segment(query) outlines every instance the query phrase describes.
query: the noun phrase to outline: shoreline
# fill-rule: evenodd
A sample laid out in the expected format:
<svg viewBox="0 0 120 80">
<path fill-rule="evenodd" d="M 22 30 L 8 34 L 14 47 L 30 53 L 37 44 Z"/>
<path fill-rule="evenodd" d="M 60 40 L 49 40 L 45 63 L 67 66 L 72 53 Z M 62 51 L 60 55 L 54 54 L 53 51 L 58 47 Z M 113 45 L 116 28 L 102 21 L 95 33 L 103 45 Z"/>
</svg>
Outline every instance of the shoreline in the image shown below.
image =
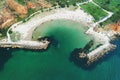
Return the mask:
<svg viewBox="0 0 120 80">
<path fill-rule="evenodd" d="M 117 46 L 112 44 L 109 42 L 113 39 L 109 38 L 113 36 L 112 34 L 112 36 L 108 36 L 106 33 L 100 32 L 98 30 L 98 32 L 94 30 L 94 27 L 92 27 L 88 29 L 86 33 L 87 34 L 92 35 L 94 37 L 95 41 L 100 42 L 102 45 L 97 48 L 96 49 L 91 51 L 88 53 L 83 53 L 85 52 L 79 53 L 79 58 L 82 59 L 88 59 L 86 62 L 86 63 L 88 66 L 92 64 L 92 63 L 96 61 L 103 56 L 107 54 L 109 53 L 107 52 L 114 50 L 116 47 Z"/>
<path fill-rule="evenodd" d="M 22 23 L 19 24 L 19 23 L 16 25 L 10 26 L 12 27 L 12 31 L 21 33 L 22 34 L 22 38 L 20 39 L 26 40 L 27 37 L 27 41 L 28 40 L 32 38 L 30 36 L 28 39 L 27 36 L 28 34 L 31 35 L 33 34 L 29 32 L 33 32 L 36 27 L 45 22 L 53 20 L 62 19 L 71 20 L 76 21 L 83 24 L 87 26 L 92 26 L 93 22 L 93 17 L 89 15 L 82 10 L 78 9 L 76 11 L 72 11 L 65 9 L 56 9 L 58 10 L 54 10 L 54 13 L 49 15 L 42 18 L 41 19 L 41 14 L 38 14 L 31 18 L 28 22 Z"/>
<path fill-rule="evenodd" d="M 21 40 L 24 41 L 31 41 L 32 39 L 32 34 L 33 32 L 36 28 L 37 27 L 42 24 L 48 21 L 61 19 L 70 20 L 71 20 L 84 24 L 84 25 L 89 27 L 89 28 L 86 32 L 86 34 L 92 35 L 96 41 L 101 42 L 103 45 L 97 48 L 89 53 L 88 54 L 89 61 L 90 61 L 93 59 L 91 58 L 97 55 L 95 54 L 100 55 L 96 53 L 101 52 L 103 52 L 104 50 L 104 54 L 102 56 L 107 52 L 108 52 L 110 47 L 111 47 L 110 40 L 110 39 L 107 34 L 100 32 L 98 32 L 94 31 L 95 25 L 97 23 L 92 22 L 94 21 L 94 18 L 92 16 L 80 9 L 80 7 L 74 11 L 63 8 L 61 9 L 56 9 L 52 11 L 54 12 L 51 12 L 51 14 L 43 16 L 43 14 L 41 17 L 41 14 L 37 14 L 31 18 L 26 22 L 25 23 L 23 22 L 22 21 L 15 24 L 10 27 L 7 33 L 8 39 L 9 44 L 11 42 L 10 39 L 11 41 L 9 33 L 10 28 L 13 32 L 17 32 L 21 34 Z M 100 58 L 101 56 L 97 56 L 99 57 L 94 57 L 96 58 Z M 104 49 L 105 49 L 109 49 L 105 52 Z M 34 44 L 33 42 L 32 44 Z M 19 41 L 18 42 L 19 44 Z"/>
<path fill-rule="evenodd" d="M 13 45 L 10 43 L 16 44 L 16 42 L 15 42 L 12 41 L 11 38 L 9 31 L 12 31 L 12 33 L 18 32 L 20 35 L 20 37 L 21 39 L 17 41 L 17 43 L 19 43 L 22 41 L 29 41 L 27 42 L 31 41 L 32 43 L 32 34 L 33 32 L 36 28 L 37 27 L 41 24 L 46 22 L 48 21 L 62 19 L 68 20 L 72 20 L 83 24 L 87 26 L 92 26 L 93 22 L 94 24 L 93 19 L 94 18 L 90 15 L 89 15 L 79 8 L 78 9 L 74 11 L 75 10 L 69 10 L 69 8 L 59 8 L 61 9 L 56 9 L 51 12 L 46 12 L 49 14 L 42 15 L 37 13 L 41 13 L 39 11 L 32 14 L 31 15 L 32 17 L 31 18 L 29 16 L 28 19 L 29 17 L 30 19 L 26 22 L 21 21 L 12 25 L 8 30 L 7 33 L 7 38 L 8 36 L 7 40 L 0 42 L 1 45 L 3 43 L 8 46 L 9 44 Z M 48 47 L 48 44 L 45 45 Z M 34 15 L 35 14 L 37 15 Z M 34 46 L 34 43 L 33 44 Z M 23 45 L 24 47 L 24 44 Z"/>
</svg>

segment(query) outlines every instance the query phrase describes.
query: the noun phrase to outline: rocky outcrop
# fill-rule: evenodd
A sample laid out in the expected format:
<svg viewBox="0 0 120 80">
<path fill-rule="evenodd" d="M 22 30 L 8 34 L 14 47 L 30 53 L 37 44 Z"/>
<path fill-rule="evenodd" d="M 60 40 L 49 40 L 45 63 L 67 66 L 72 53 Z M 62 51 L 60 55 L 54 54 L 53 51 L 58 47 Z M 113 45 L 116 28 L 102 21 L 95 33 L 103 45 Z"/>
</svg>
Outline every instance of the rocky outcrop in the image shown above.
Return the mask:
<svg viewBox="0 0 120 80">
<path fill-rule="evenodd" d="M 88 59 L 87 64 L 89 65 L 96 61 L 105 55 L 110 51 L 111 51 L 116 48 L 116 46 L 112 44 L 108 47 L 106 49 L 105 47 L 102 51 L 101 49 L 101 52 L 97 52 L 97 53 L 91 56 L 88 55 Z M 89 54 L 89 53 L 88 52 L 88 54 Z"/>
<path fill-rule="evenodd" d="M 120 21 L 116 22 L 118 23 L 114 23 L 109 25 L 110 29 L 120 33 Z"/>
<path fill-rule="evenodd" d="M 36 3 L 37 7 L 46 8 L 50 8 L 52 5 L 48 2 L 45 0 L 35 0 L 35 5 Z"/>
<path fill-rule="evenodd" d="M 16 22 L 15 18 L 7 8 L 6 8 L 1 11 L 0 24 L 0 29 L 6 28 L 10 26 L 12 24 Z"/>
<path fill-rule="evenodd" d="M 92 63 L 97 61 L 99 59 L 105 55 L 110 51 L 116 48 L 116 46 L 112 44 L 109 45 L 109 46 L 103 49 L 102 50 L 97 52 L 92 55 L 89 54 L 91 53 L 82 53 L 84 52 L 80 53 L 79 54 L 79 58 L 82 59 L 87 59 L 86 63 L 84 63 L 88 65 L 88 66 L 92 64 Z"/>
<path fill-rule="evenodd" d="M 36 7 L 35 3 L 33 3 L 29 1 L 28 0 L 27 5 L 28 10 L 29 8 L 33 9 L 37 8 Z"/>
<path fill-rule="evenodd" d="M 28 13 L 27 8 L 27 7 L 17 3 L 16 1 L 12 0 L 7 0 L 7 3 L 10 9 L 15 10 L 18 14 L 25 15 Z"/>
</svg>

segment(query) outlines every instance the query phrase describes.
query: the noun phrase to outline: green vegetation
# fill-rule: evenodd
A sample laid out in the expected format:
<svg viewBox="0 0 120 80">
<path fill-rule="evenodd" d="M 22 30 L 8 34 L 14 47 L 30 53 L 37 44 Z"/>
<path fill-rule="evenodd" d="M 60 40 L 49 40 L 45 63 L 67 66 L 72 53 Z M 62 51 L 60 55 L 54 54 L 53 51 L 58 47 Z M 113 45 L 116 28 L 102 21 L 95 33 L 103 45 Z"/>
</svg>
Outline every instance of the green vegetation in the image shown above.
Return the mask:
<svg viewBox="0 0 120 80">
<path fill-rule="evenodd" d="M 14 33 L 13 32 L 10 28 L 9 33 L 10 34 Z"/>
<path fill-rule="evenodd" d="M 18 16 L 17 15 L 17 20 L 18 22 L 23 20 L 23 18 L 21 18 Z"/>
<path fill-rule="evenodd" d="M 35 12 L 37 11 L 34 9 L 28 9 L 28 13 L 27 16 L 23 18 L 19 17 L 19 15 L 16 15 L 17 20 L 18 22 L 21 21 L 25 22 L 29 20 L 31 18 L 28 18 L 29 16 Z M 26 19 L 27 18 L 29 19 Z"/>
<path fill-rule="evenodd" d="M 9 28 L 10 27 L 1 29 L 0 30 L 1 35 L 2 33 L 1 37 L 7 36 L 6 35 L 7 31 Z"/>
<path fill-rule="evenodd" d="M 26 17 L 26 18 L 23 19 L 23 22 L 25 22 L 29 20 L 30 18 L 31 20 L 31 16 L 29 19 L 29 16 L 35 12 L 37 11 L 34 9 L 28 9 L 28 13 Z M 34 15 L 33 14 L 33 16 L 34 16 Z"/>
<path fill-rule="evenodd" d="M 106 21 L 100 24 L 103 25 L 111 23 L 116 22 L 119 20 L 120 20 L 120 0 L 94 0 L 94 2 L 95 2 L 101 6 L 103 8 L 114 13 L 113 16 Z"/>
<path fill-rule="evenodd" d="M 24 5 L 27 3 L 25 1 L 27 0 L 16 0 L 19 4 Z"/>
<path fill-rule="evenodd" d="M 95 21 L 98 21 L 108 15 L 107 14 L 106 12 L 105 12 L 100 8 L 92 3 L 89 3 L 81 5 L 81 8 L 86 11 L 86 12 L 90 14 L 94 17 Z"/>
<path fill-rule="evenodd" d="M 7 28 L 0 29 L 0 39 L 2 39 L 6 37 L 7 29 L 8 31 L 9 27 Z"/>
<path fill-rule="evenodd" d="M 27 15 L 29 16 L 33 13 L 37 11 L 34 9 L 30 9 L 32 8 L 28 9 L 28 14 Z"/>
<path fill-rule="evenodd" d="M 60 7 L 65 7 L 65 6 L 69 7 L 69 5 L 73 5 L 76 6 L 76 3 L 79 3 L 87 1 L 88 0 L 45 0 L 51 3 L 52 5 L 53 3 L 53 7 L 54 5 L 55 7 L 57 2 L 59 6 L 60 4 Z"/>
</svg>

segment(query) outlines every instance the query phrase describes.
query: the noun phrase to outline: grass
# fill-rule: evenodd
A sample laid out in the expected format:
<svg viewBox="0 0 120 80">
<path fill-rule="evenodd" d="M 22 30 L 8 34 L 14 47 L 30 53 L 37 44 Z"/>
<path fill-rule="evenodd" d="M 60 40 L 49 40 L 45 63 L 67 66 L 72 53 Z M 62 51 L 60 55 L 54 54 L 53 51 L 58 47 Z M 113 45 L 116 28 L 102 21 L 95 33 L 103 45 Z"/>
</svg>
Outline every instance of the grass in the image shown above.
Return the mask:
<svg viewBox="0 0 120 80">
<path fill-rule="evenodd" d="M 116 22 L 119 20 L 120 20 L 120 0 L 92 0 L 95 2 L 103 8 L 114 13 L 113 16 L 101 24 L 102 25 L 103 25 Z"/>
<path fill-rule="evenodd" d="M 23 5 L 27 4 L 25 2 L 25 0 L 16 0 L 19 4 Z"/>
<path fill-rule="evenodd" d="M 0 30 L 0 35 L 1 33 L 0 38 L 0 40 L 6 38 L 7 35 L 6 34 L 9 28 L 9 27 L 1 29 Z"/>
<path fill-rule="evenodd" d="M 26 22 L 26 18 L 27 18 L 32 14 L 37 11 L 34 9 L 28 9 L 28 13 L 26 17 L 22 18 L 18 16 L 20 15 L 16 15 L 17 20 L 18 22 L 21 21 Z M 29 19 L 31 18 L 27 19 L 28 22 Z"/>
<path fill-rule="evenodd" d="M 37 11 L 34 9 L 28 9 L 28 14 L 27 15 L 29 16 L 35 12 Z"/>
<path fill-rule="evenodd" d="M 1 35 L 2 33 L 2 37 L 5 37 L 8 30 L 10 26 L 9 27 L 1 29 L 0 30 Z"/>
<path fill-rule="evenodd" d="M 107 16 L 107 13 L 97 6 L 92 3 L 89 3 L 81 5 L 81 8 L 85 11 L 90 14 L 94 17 L 95 21 L 98 21 Z"/>
<path fill-rule="evenodd" d="M 79 3 L 87 1 L 88 0 L 45 0 L 47 1 L 54 5 L 57 3 L 62 7 L 66 6 L 66 4 L 69 8 L 69 5 L 74 5 L 75 7 L 76 3 Z"/>
</svg>

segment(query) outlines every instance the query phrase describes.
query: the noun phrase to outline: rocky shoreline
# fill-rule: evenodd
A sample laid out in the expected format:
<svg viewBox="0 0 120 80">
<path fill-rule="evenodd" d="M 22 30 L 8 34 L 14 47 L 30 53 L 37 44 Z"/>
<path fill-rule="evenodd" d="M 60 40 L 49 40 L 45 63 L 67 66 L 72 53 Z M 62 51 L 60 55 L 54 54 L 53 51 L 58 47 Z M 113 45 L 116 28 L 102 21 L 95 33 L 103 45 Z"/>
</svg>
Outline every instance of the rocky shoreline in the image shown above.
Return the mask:
<svg viewBox="0 0 120 80">
<path fill-rule="evenodd" d="M 108 48 L 104 49 L 102 49 L 104 50 L 92 56 L 87 56 L 88 58 L 87 64 L 89 65 L 98 60 L 105 55 L 109 53 L 107 52 L 109 52 L 115 49 L 117 47 L 115 45 L 111 44 Z"/>
<path fill-rule="evenodd" d="M 80 61 L 81 60 L 86 60 L 84 64 L 88 66 L 92 65 L 93 63 L 97 61 L 104 56 L 107 56 L 105 55 L 109 54 L 109 52 L 114 50 L 114 48 L 115 50 L 117 46 L 113 44 L 109 43 L 111 44 L 108 45 L 102 49 L 102 46 L 105 46 L 103 45 L 88 53 L 83 52 L 81 51 L 78 53 Z M 99 49 L 101 48 L 101 50 L 100 51 L 96 51 Z M 91 56 L 92 51 L 93 53 Z M 113 38 L 112 39 L 113 41 Z"/>
</svg>

